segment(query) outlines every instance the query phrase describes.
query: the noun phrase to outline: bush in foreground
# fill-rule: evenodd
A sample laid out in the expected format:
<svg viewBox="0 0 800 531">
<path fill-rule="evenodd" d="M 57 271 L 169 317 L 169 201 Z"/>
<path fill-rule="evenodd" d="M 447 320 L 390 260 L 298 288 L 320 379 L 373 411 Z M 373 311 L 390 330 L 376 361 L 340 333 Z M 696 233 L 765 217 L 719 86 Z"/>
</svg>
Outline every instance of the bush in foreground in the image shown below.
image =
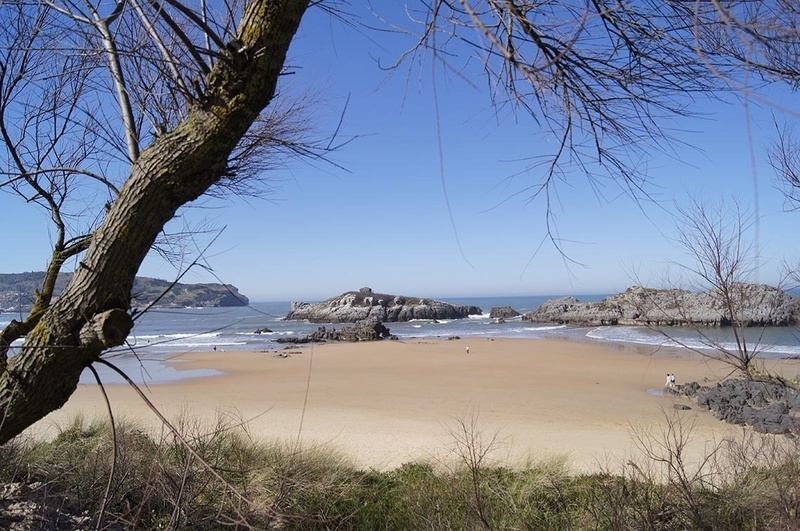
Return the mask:
<svg viewBox="0 0 800 531">
<path fill-rule="evenodd" d="M 489 463 L 492 440 L 485 443 L 475 436 L 460 437 L 451 463 L 409 463 L 389 472 L 361 471 L 331 451 L 321 448 L 299 449 L 291 445 L 254 441 L 243 428 L 220 425 L 204 430 L 184 420 L 180 427 L 192 451 L 170 435 L 153 436 L 130 424 L 117 425 L 115 446 L 110 423 L 77 418 L 50 442 L 17 441 L 0 448 L 0 511 L 0 525 L 25 529 L 94 529 L 99 521 L 103 529 L 293 529 L 397 529 L 612 529 L 800 529 L 800 447 L 795 439 L 743 432 L 742 438 L 717 445 L 702 462 L 689 466 L 682 452 L 688 431 L 675 419 L 668 420 L 666 431 L 658 436 L 636 435 L 646 458 L 605 472 L 588 475 L 570 475 L 564 460 L 553 459 L 512 468 Z M 10 514 L 8 509 L 25 497 L 36 499 L 28 516 Z M 475 424 L 461 423 L 462 435 L 474 435 Z"/>
</svg>

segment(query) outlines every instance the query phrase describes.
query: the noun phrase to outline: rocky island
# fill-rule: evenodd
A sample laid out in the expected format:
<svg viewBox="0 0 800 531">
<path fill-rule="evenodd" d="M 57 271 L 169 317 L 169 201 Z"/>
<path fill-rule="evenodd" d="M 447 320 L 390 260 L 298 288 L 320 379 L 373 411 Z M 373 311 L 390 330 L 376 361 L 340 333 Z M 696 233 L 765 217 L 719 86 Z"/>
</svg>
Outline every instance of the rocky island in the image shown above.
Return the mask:
<svg viewBox="0 0 800 531">
<path fill-rule="evenodd" d="M 349 291 L 320 303 L 292 302 L 285 320 L 307 320 L 313 323 L 353 323 L 368 319 L 376 319 L 381 322 L 405 322 L 414 319 L 458 319 L 483 313 L 479 307 L 456 305 L 432 299 L 375 293 L 371 288 L 366 287 L 356 291 Z"/>
<path fill-rule="evenodd" d="M 574 297 L 564 297 L 547 301 L 536 310 L 524 315 L 522 320 L 532 322 L 568 324 L 578 326 L 625 325 L 666 326 L 727 326 L 731 324 L 718 294 L 712 291 L 695 293 L 678 289 L 653 289 L 635 286 L 619 294 L 608 297 L 598 302 L 582 302 Z M 744 326 L 792 326 L 800 323 L 800 298 L 774 287 L 762 284 L 742 284 L 736 286 L 736 298 L 742 303 L 737 303 Z"/>
</svg>

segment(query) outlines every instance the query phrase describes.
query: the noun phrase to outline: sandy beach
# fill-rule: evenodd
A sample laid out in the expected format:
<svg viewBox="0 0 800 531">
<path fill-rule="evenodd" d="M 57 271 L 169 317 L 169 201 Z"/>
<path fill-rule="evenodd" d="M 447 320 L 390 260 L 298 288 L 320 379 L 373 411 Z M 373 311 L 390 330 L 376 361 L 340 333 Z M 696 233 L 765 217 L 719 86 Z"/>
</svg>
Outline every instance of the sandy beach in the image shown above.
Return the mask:
<svg viewBox="0 0 800 531">
<path fill-rule="evenodd" d="M 675 415 L 675 403 L 691 403 L 662 393 L 667 373 L 675 373 L 678 383 L 693 381 L 713 383 L 727 376 L 730 370 L 725 364 L 674 352 L 650 353 L 590 343 L 561 340 L 511 339 L 477 340 L 472 339 L 327 344 L 283 351 L 288 357 L 279 356 L 277 352 L 206 352 L 177 355 L 167 362 L 178 369 L 216 368 L 223 375 L 148 386 L 144 393 L 172 420 L 188 413 L 212 423 L 220 415 L 247 420 L 249 433 L 266 440 L 297 441 L 305 445 L 326 445 L 352 458 L 355 464 L 365 468 L 388 469 L 410 461 L 453 461 L 454 433 L 462 422 L 474 422 L 485 441 L 497 436 L 492 458 L 503 464 L 519 464 L 526 459 L 565 455 L 572 470 L 586 471 L 619 464 L 637 453 L 633 432 L 660 432 L 666 424 L 665 415 Z M 35 425 L 34 432 L 44 436 L 80 412 L 89 418 L 105 415 L 105 405 L 98 385 L 81 385 L 66 406 Z M 694 427 L 691 451 L 700 456 L 707 444 L 742 429 L 719 422 L 708 412 L 693 407 L 679 415 Z M 127 385 L 107 386 L 115 414 L 158 430 L 158 420 Z M 800 373 L 800 361 L 773 360 L 768 368 L 789 377 Z"/>
</svg>

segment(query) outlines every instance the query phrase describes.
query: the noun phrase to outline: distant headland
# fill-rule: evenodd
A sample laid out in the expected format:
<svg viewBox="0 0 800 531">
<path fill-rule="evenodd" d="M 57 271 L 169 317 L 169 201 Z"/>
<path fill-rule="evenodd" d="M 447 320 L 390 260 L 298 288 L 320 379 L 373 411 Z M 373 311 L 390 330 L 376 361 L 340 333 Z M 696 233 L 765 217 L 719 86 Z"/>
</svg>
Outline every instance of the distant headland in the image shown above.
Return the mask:
<svg viewBox="0 0 800 531">
<path fill-rule="evenodd" d="M 143 307 L 158 299 L 155 306 L 161 308 L 249 306 L 249 298 L 241 294 L 234 285 L 214 283 L 188 284 L 179 283 L 172 285 L 171 281 L 145 277 L 136 277 L 132 291 L 134 307 Z M 0 309 L 8 310 L 21 308 L 29 308 L 32 304 L 35 291 L 41 286 L 44 279 L 45 272 L 26 272 L 23 273 L 0 274 Z M 72 273 L 60 273 L 56 285 L 56 295 L 62 291 L 71 277 Z"/>
</svg>

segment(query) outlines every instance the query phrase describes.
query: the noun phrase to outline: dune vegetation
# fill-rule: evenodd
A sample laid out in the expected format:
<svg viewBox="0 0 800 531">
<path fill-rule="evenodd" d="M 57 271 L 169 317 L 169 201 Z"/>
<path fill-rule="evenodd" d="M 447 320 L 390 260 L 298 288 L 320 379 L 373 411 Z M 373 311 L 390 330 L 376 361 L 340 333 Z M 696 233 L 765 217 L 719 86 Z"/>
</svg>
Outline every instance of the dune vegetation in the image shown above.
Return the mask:
<svg viewBox="0 0 800 531">
<path fill-rule="evenodd" d="M 688 462 L 683 449 L 692 432 L 677 412 L 669 412 L 661 432 L 632 434 L 645 457 L 623 463 L 610 463 L 589 474 L 571 473 L 567 458 L 550 458 L 511 465 L 494 460 L 496 439 L 481 432 L 477 418 L 462 420 L 454 428 L 451 461 L 409 463 L 390 471 L 362 470 L 330 449 L 254 440 L 243 426 L 223 423 L 203 428 L 187 416 L 177 423 L 181 438 L 168 431 L 154 435 L 128 423 L 76 418 L 49 442 L 18 438 L 0 448 L 0 527 L 25 520 L 32 529 L 387 529 L 615 529 L 800 529 L 800 443 L 796 437 L 761 435 L 743 429 L 739 437 L 715 443 L 701 462 Z M 14 504 L 27 500 L 32 508 L 25 516 L 8 511 Z"/>
</svg>

